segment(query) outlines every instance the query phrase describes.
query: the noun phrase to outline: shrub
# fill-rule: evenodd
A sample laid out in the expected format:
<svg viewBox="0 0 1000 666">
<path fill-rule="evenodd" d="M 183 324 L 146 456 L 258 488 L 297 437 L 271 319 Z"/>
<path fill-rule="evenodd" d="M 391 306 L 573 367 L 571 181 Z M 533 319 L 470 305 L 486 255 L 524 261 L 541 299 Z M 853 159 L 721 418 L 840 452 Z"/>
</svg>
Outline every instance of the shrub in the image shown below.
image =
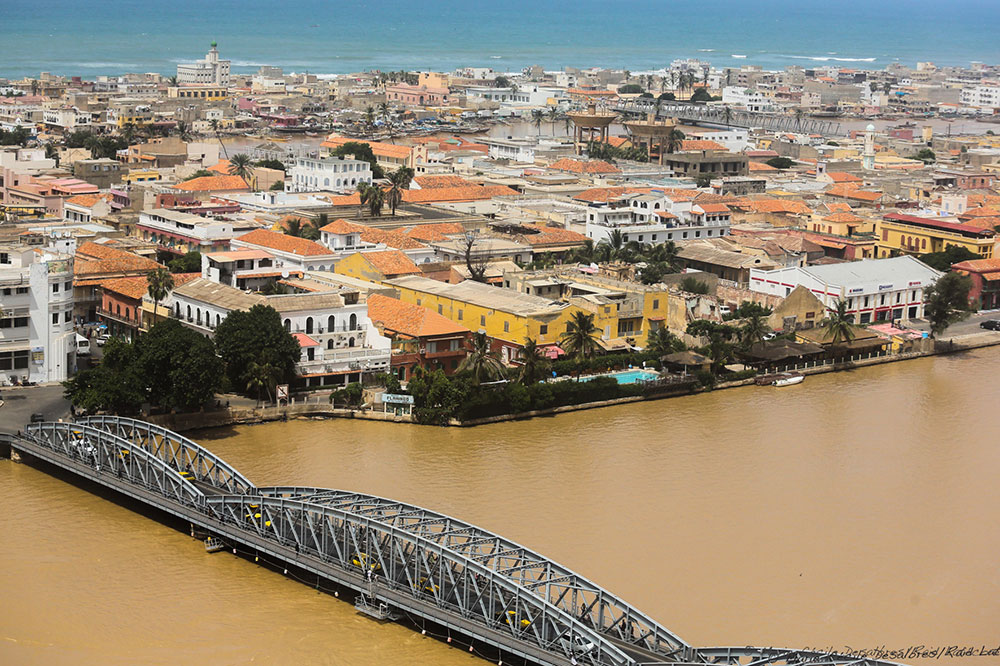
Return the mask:
<svg viewBox="0 0 1000 666">
<path fill-rule="evenodd" d="M 717 379 L 713 373 L 707 370 L 699 370 L 695 375 L 696 378 L 701 385 L 706 388 L 712 388 L 715 386 Z"/>
</svg>

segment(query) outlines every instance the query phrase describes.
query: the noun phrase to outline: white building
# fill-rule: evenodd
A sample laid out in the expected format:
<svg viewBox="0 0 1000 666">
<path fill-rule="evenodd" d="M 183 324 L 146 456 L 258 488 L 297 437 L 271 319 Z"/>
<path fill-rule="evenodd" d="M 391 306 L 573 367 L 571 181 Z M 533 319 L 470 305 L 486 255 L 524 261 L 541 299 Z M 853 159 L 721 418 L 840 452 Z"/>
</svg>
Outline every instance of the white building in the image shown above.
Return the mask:
<svg viewBox="0 0 1000 666">
<path fill-rule="evenodd" d="M 602 241 L 609 242 L 615 230 L 621 232 L 623 244 L 633 241 L 646 245 L 655 245 L 670 242 L 729 236 L 731 223 L 731 211 L 724 204 L 694 204 L 691 198 L 678 196 L 671 197 L 661 192 L 654 191 L 647 194 L 628 194 L 588 208 L 585 234 L 596 244 Z"/>
<path fill-rule="evenodd" d="M 527 84 L 515 88 L 507 87 L 473 86 L 465 89 L 465 94 L 469 100 L 478 101 L 489 101 L 508 106 L 531 106 L 535 107 L 554 106 L 569 103 L 569 98 L 565 90 L 557 87 L 548 87 L 531 84 Z"/>
<path fill-rule="evenodd" d="M 371 183 L 373 177 L 370 165 L 367 161 L 338 157 L 328 158 L 298 158 L 289 171 L 290 178 L 289 191 L 294 192 L 334 191 L 341 192 L 354 192 L 359 183 Z"/>
<path fill-rule="evenodd" d="M 994 109 L 1000 108 L 1000 85 L 978 85 L 974 86 L 962 88 L 960 100 L 964 106 Z"/>
<path fill-rule="evenodd" d="M 924 288 L 933 285 L 942 274 L 912 256 L 903 256 L 818 266 L 792 267 L 768 271 L 756 269 L 750 269 L 750 290 L 785 297 L 796 287 L 802 285 L 809 289 L 829 308 L 834 308 L 839 300 L 847 301 L 847 312 L 855 323 L 864 324 L 881 321 L 918 319 L 924 316 Z"/>
<path fill-rule="evenodd" d="M 22 246 L 0 246 L 0 377 L 8 384 L 13 376 L 35 382 L 53 382 L 67 380 L 76 370 L 76 337 L 73 318 L 74 301 L 72 256 L 41 249 L 32 249 Z"/>
<path fill-rule="evenodd" d="M 230 60 L 223 60 L 219 58 L 217 43 L 213 41 L 210 49 L 205 58 L 191 63 L 182 63 L 177 65 L 177 75 L 178 83 L 182 85 L 199 84 L 226 86 L 230 85 Z"/>
<path fill-rule="evenodd" d="M 315 270 L 333 270 L 340 256 L 321 244 L 306 239 L 264 229 L 257 229 L 233 239 L 230 244 L 232 250 L 249 249 L 263 250 L 274 257 L 276 269 L 284 268 L 302 271 Z"/>
<path fill-rule="evenodd" d="M 219 220 L 162 208 L 156 208 L 141 212 L 136 228 L 137 235 L 143 240 L 157 243 L 165 249 L 181 253 L 193 251 L 205 252 L 226 247 L 234 234 L 232 222 Z"/>
<path fill-rule="evenodd" d="M 724 129 L 712 129 L 700 130 L 689 132 L 686 138 L 693 139 L 709 140 L 714 141 L 725 147 L 727 151 L 735 153 L 743 152 L 749 145 L 749 130 L 743 128 L 731 127 Z"/>
<path fill-rule="evenodd" d="M 723 87 L 722 98 L 723 104 L 753 112 L 769 112 L 775 110 L 772 99 L 759 90 L 735 86 Z"/>
<path fill-rule="evenodd" d="M 516 138 L 505 139 L 484 137 L 480 141 L 488 146 L 488 156 L 493 160 L 504 159 L 520 163 L 535 163 L 535 152 L 538 142 L 533 139 Z"/>
<path fill-rule="evenodd" d="M 362 373 L 389 372 L 392 342 L 380 334 L 368 317 L 366 300 L 357 290 L 332 288 L 328 291 L 266 296 L 256 293 L 249 293 L 203 278 L 198 278 L 173 290 L 173 316 L 189 327 L 209 337 L 231 311 L 248 309 L 258 304 L 270 306 L 277 310 L 287 330 L 295 336 L 301 348 L 296 387 L 301 389 L 332 385 L 342 385 L 359 380 Z"/>
<path fill-rule="evenodd" d="M 64 107 L 60 108 L 46 109 L 43 114 L 42 122 L 48 127 L 61 129 L 65 131 L 71 131 L 81 127 L 89 127 L 91 124 L 91 114 L 88 112 L 81 111 L 75 107 Z"/>
</svg>

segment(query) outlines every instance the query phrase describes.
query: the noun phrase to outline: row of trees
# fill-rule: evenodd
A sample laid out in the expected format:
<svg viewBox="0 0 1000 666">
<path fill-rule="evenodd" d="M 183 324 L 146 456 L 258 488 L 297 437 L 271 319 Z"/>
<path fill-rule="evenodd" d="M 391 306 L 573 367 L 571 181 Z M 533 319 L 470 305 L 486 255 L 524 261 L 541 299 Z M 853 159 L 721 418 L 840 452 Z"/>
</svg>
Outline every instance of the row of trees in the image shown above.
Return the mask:
<svg viewBox="0 0 1000 666">
<path fill-rule="evenodd" d="M 613 163 L 617 160 L 625 160 L 639 162 L 648 162 L 649 158 L 646 150 L 640 147 L 630 146 L 626 148 L 617 147 L 603 142 L 590 142 L 587 147 L 587 155 L 592 159 L 601 159 Z"/>
<path fill-rule="evenodd" d="M 234 311 L 216 328 L 214 339 L 206 338 L 172 318 L 160 321 L 133 342 L 113 338 L 105 346 L 102 362 L 94 368 L 85 370 L 63 383 L 65 395 L 75 407 L 87 412 L 105 411 L 118 414 L 134 414 L 145 404 L 165 410 L 196 410 L 209 403 L 217 391 L 232 391 L 255 397 L 272 396 L 276 384 L 289 382 L 295 377 L 295 366 L 300 356 L 300 346 L 283 325 L 279 313 L 269 306 L 256 305 L 248 311 Z M 172 284 L 168 273 L 150 280 L 150 294 L 158 304 Z"/>
<path fill-rule="evenodd" d="M 614 229 L 607 238 L 596 244 L 591 240 L 585 241 L 583 245 L 576 249 L 571 256 L 570 261 L 588 264 L 597 263 L 619 262 L 628 264 L 645 263 L 639 274 L 639 279 L 645 284 L 659 283 L 664 275 L 676 273 L 682 269 L 682 263 L 678 255 L 679 249 L 673 241 L 653 245 L 631 241 L 625 242 L 623 233 L 618 229 Z"/>
<path fill-rule="evenodd" d="M 356 186 L 360 197 L 360 214 L 367 206 L 370 216 L 375 217 L 381 216 L 383 207 L 388 204 L 392 213 L 395 217 L 397 208 L 403 199 L 403 192 L 408 189 L 415 172 L 409 167 L 401 167 L 388 175 L 389 187 L 385 188 L 378 184 L 360 183 Z"/>
</svg>

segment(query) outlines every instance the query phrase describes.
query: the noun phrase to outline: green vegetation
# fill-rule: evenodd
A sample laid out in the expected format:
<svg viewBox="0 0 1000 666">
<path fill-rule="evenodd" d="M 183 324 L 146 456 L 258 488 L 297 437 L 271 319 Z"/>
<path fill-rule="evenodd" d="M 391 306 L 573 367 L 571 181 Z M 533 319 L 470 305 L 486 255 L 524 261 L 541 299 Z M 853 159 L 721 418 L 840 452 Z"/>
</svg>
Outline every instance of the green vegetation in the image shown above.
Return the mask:
<svg viewBox="0 0 1000 666">
<path fill-rule="evenodd" d="M 739 330 L 731 325 L 719 323 L 707 320 L 695 320 L 688 324 L 686 332 L 691 336 L 707 338 L 709 343 L 700 351 L 712 360 L 712 371 L 718 375 L 722 370 L 724 365 L 731 363 L 734 357 L 735 347 L 733 340 L 739 336 Z"/>
<path fill-rule="evenodd" d="M 589 142 L 587 149 L 587 155 L 592 159 L 602 159 L 610 162 L 614 162 L 619 159 L 640 162 L 648 162 L 648 155 L 644 149 L 633 147 L 624 148 L 616 147 L 606 143 L 600 142 Z"/>
<path fill-rule="evenodd" d="M 674 93 L 670 92 L 662 92 L 657 98 L 658 100 L 665 101 L 674 101 L 675 97 Z"/>
<path fill-rule="evenodd" d="M 170 272 L 175 274 L 180 273 L 200 273 L 202 269 L 202 262 L 201 253 L 197 251 L 192 251 L 172 260 L 168 264 L 168 268 Z"/>
<path fill-rule="evenodd" d="M 214 177 L 220 174 L 210 171 L 206 169 L 199 169 L 185 179 L 184 183 L 185 182 L 198 178 L 205 177 Z"/>
<path fill-rule="evenodd" d="M 645 351 L 657 358 L 679 351 L 683 351 L 686 347 L 683 342 L 666 327 L 662 326 L 654 330 L 649 331 Z"/>
<path fill-rule="evenodd" d="M 147 276 L 147 280 L 148 286 L 147 291 L 150 297 L 154 302 L 154 323 L 157 316 L 158 306 L 159 302 L 165 298 L 174 287 L 174 281 L 172 275 L 165 269 L 160 268 L 154 271 Z M 199 256 L 199 265 L 200 263 L 200 254 Z"/>
<path fill-rule="evenodd" d="M 286 167 L 285 164 L 278 160 L 274 159 L 263 159 L 265 160 L 260 160 L 255 163 L 255 166 L 283 171 L 286 171 Z"/>
<path fill-rule="evenodd" d="M 165 409 L 195 410 L 206 404 L 220 387 L 223 378 L 222 363 L 216 354 L 213 342 L 171 318 L 158 323 L 146 334 L 133 343 L 114 338 L 105 345 L 103 361 L 97 367 L 85 370 L 63 383 L 65 396 L 74 406 L 87 412 L 106 411 L 118 414 L 134 414 L 144 402 Z"/>
<path fill-rule="evenodd" d="M 567 329 L 560 337 L 560 343 L 565 350 L 572 355 L 587 358 L 592 356 L 601 348 L 598 342 L 599 332 L 594 323 L 594 316 L 577 309 L 567 323 Z"/>
<path fill-rule="evenodd" d="M 713 101 L 714 98 L 712 96 L 705 88 L 699 88 L 691 95 L 690 100 L 691 102 L 702 103 Z"/>
<path fill-rule="evenodd" d="M 253 177 L 253 163 L 249 155 L 243 153 L 239 153 L 232 156 L 229 161 L 228 171 L 229 175 L 238 176 L 248 183 L 250 183 Z"/>
<path fill-rule="evenodd" d="M 617 92 L 620 94 L 638 94 L 644 92 L 642 86 L 635 84 L 626 84 L 618 87 Z"/>
<path fill-rule="evenodd" d="M 948 273 L 938 279 L 936 283 L 924 290 L 925 302 L 924 314 L 930 323 L 931 337 L 936 337 L 942 333 L 952 324 L 967 318 L 972 310 L 969 301 L 969 293 L 972 286 L 972 282 L 969 276 L 956 273 Z"/>
<path fill-rule="evenodd" d="M 299 217 L 292 217 L 285 223 L 284 233 L 291 236 L 303 238 L 308 240 L 317 241 L 321 236 L 319 229 L 321 226 L 325 226 L 326 222 L 321 219 L 318 223 L 311 220 Z"/>
<path fill-rule="evenodd" d="M 762 305 L 754 302 L 744 300 L 736 309 L 729 314 L 722 317 L 724 321 L 736 319 L 743 319 L 756 316 L 765 317 L 770 316 L 773 312 L 771 308 Z"/>
<path fill-rule="evenodd" d="M 403 191 L 408 189 L 414 176 L 414 170 L 408 167 L 401 167 L 387 176 L 391 186 L 386 193 L 386 200 L 390 207 L 391 213 L 395 217 L 397 207 L 402 201 L 402 197 Z"/>
<path fill-rule="evenodd" d="M 766 164 L 775 168 L 783 170 L 791 167 L 795 164 L 794 160 L 787 157 L 775 157 L 766 161 Z"/>
<path fill-rule="evenodd" d="M 708 174 L 698 174 L 695 179 L 696 187 L 701 188 L 705 188 L 711 185 L 712 176 Z"/>
<path fill-rule="evenodd" d="M 378 179 L 385 177 L 384 171 L 378 164 L 371 147 L 367 142 L 348 141 L 331 151 L 331 156 L 342 156 L 353 155 L 354 159 L 363 160 L 369 162 L 373 174 L 373 178 Z"/>
<path fill-rule="evenodd" d="M 369 213 L 372 217 L 381 217 L 382 209 L 385 203 L 386 193 L 380 186 L 361 182 L 356 186 L 360 197 L 360 204 L 362 209 L 367 205 Z"/>
<path fill-rule="evenodd" d="M 271 392 L 277 383 L 290 383 L 295 376 L 295 365 L 302 354 L 298 343 L 282 324 L 279 314 L 273 307 L 257 304 L 248 311 L 233 311 L 217 327 L 215 333 L 215 344 L 224 366 L 226 377 L 232 389 L 253 396 L 261 387 Z"/>
<path fill-rule="evenodd" d="M 468 371 L 477 384 L 495 380 L 503 376 L 504 368 L 499 353 L 491 350 L 491 340 L 484 332 L 475 332 L 472 339 L 472 348 L 459 367 L 459 371 Z"/>
<path fill-rule="evenodd" d="M 123 150 L 127 148 L 129 143 L 125 136 L 99 135 L 90 130 L 81 129 L 66 135 L 64 142 L 67 148 L 85 148 L 91 151 L 94 158 L 115 158 L 118 150 Z"/>
<path fill-rule="evenodd" d="M 930 148 L 924 148 L 919 151 L 916 154 L 913 158 L 922 161 L 926 163 L 934 163 L 936 160 L 936 155 Z"/>
<path fill-rule="evenodd" d="M 707 295 L 710 291 L 710 287 L 706 282 L 699 280 L 693 276 L 689 276 L 682 279 L 680 285 L 682 290 L 689 293 Z"/>
<path fill-rule="evenodd" d="M 25 145 L 30 138 L 30 132 L 25 128 L 20 127 L 10 131 L 0 129 L 0 145 L 8 146 L 9 145 Z"/>
<path fill-rule="evenodd" d="M 826 332 L 825 337 L 831 341 L 834 346 L 842 342 L 846 343 L 850 343 L 854 336 L 854 327 L 850 317 L 847 313 L 847 302 L 842 299 L 836 302 L 833 309 L 829 311 L 825 322 Z"/>
<path fill-rule="evenodd" d="M 981 258 L 963 246 L 951 245 L 941 252 L 927 253 L 917 257 L 924 263 L 939 271 L 946 272 L 950 270 L 952 265 L 959 262 Z"/>
<path fill-rule="evenodd" d="M 360 383 L 356 382 L 351 382 L 345 387 L 331 393 L 330 398 L 331 404 L 335 406 L 342 405 L 348 407 L 355 407 L 361 405 L 363 394 L 363 389 Z"/>
<path fill-rule="evenodd" d="M 285 183 L 282 181 L 277 181 L 273 183 L 269 189 L 271 191 L 284 191 L 285 187 Z"/>
</svg>

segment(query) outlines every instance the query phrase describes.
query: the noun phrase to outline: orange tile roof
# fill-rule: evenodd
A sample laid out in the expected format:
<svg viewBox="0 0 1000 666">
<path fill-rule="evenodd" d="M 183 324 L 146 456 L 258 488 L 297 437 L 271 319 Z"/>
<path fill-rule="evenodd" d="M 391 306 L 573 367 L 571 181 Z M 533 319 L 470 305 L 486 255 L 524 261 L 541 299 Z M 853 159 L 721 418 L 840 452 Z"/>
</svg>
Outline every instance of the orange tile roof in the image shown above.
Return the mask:
<svg viewBox="0 0 1000 666">
<path fill-rule="evenodd" d="M 748 164 L 748 170 L 751 172 L 770 172 L 779 171 L 778 169 L 772 166 L 762 162 L 750 161 Z"/>
<path fill-rule="evenodd" d="M 845 172 L 827 172 L 827 174 L 835 183 L 858 182 L 858 183 L 863 182 L 863 179 L 853 174 Z"/>
<path fill-rule="evenodd" d="M 845 202 L 830 202 L 825 204 L 826 209 L 832 212 L 851 212 L 851 208 L 849 204 Z"/>
<path fill-rule="evenodd" d="M 376 325 L 412 338 L 419 338 L 470 333 L 469 329 L 427 308 L 408 303 L 380 294 L 372 294 L 367 297 L 368 316 Z"/>
<path fill-rule="evenodd" d="M 606 142 L 613 147 L 621 147 L 627 143 L 631 144 L 631 140 L 627 137 L 609 136 Z"/>
<path fill-rule="evenodd" d="M 343 235 L 360 232 L 368 228 L 363 225 L 353 223 L 343 219 L 336 219 L 320 228 L 320 231 L 339 235 Z"/>
<path fill-rule="evenodd" d="M 1000 258 L 994 257 L 995 258 L 967 260 L 957 263 L 952 266 L 952 270 L 958 270 L 964 272 L 970 272 L 987 273 L 1000 272 Z"/>
<path fill-rule="evenodd" d="M 487 200 L 497 196 L 510 196 L 517 195 L 517 191 L 505 186 L 463 186 L 459 187 L 444 187 L 421 190 L 403 190 L 403 201 L 409 203 L 423 203 L 471 201 Z"/>
<path fill-rule="evenodd" d="M 104 194 L 85 194 L 77 195 L 69 198 L 64 202 L 87 207 L 92 207 L 100 200 L 108 201 L 112 198 L 111 194 L 106 193 Z"/>
<path fill-rule="evenodd" d="M 695 139 L 697 140 L 682 140 L 681 145 L 681 151 L 689 151 L 712 150 L 725 151 L 726 147 L 712 140 Z"/>
<path fill-rule="evenodd" d="M 993 230 L 1000 226 L 1000 216 L 990 216 L 986 217 L 977 217 L 963 221 L 965 225 L 981 229 Z"/>
<path fill-rule="evenodd" d="M 822 220 L 837 223 L 851 223 L 864 221 L 864 218 L 849 212 L 837 212 L 822 218 Z"/>
<path fill-rule="evenodd" d="M 701 208 L 703 212 L 708 213 L 727 213 L 731 212 L 730 208 L 724 204 L 709 204 L 697 204 L 699 208 Z"/>
<path fill-rule="evenodd" d="M 89 241 L 78 246 L 76 252 L 77 258 L 102 259 L 111 259 L 120 258 L 126 256 L 135 256 L 130 253 L 121 249 L 107 245 Z"/>
<path fill-rule="evenodd" d="M 324 196 L 330 201 L 333 206 L 360 206 L 360 194 L 356 192 L 349 195 L 318 195 L 320 196 Z"/>
<path fill-rule="evenodd" d="M 174 185 L 172 189 L 183 191 L 193 192 L 226 191 L 233 191 L 242 190 L 249 191 L 249 187 L 242 177 L 230 175 L 221 175 L 217 176 L 204 176 L 196 178 Z"/>
<path fill-rule="evenodd" d="M 123 273 L 151 272 L 163 266 L 149 259 L 135 255 L 113 259 L 78 260 L 74 261 L 74 277 L 108 275 Z"/>
<path fill-rule="evenodd" d="M 423 189 L 427 189 L 447 187 L 461 187 L 474 185 L 474 184 L 457 175 L 443 174 L 433 174 L 413 177 L 413 181 Z"/>
<path fill-rule="evenodd" d="M 386 250 L 384 251 L 365 252 L 360 255 L 366 260 L 379 272 L 383 275 L 388 276 L 411 274 L 419 274 L 420 270 L 412 260 L 405 254 L 397 250 Z"/>
<path fill-rule="evenodd" d="M 389 247 L 401 250 L 408 249 L 418 249 L 426 247 L 423 243 L 401 232 L 365 227 L 361 232 L 361 240 L 370 243 L 382 243 Z"/>
<path fill-rule="evenodd" d="M 101 282 L 102 289 L 113 292 L 134 300 L 141 300 L 148 292 L 148 274 L 139 276 L 107 279 Z M 174 289 L 194 279 L 201 277 L 201 273 L 184 273 L 182 274 L 173 274 Z"/>
<path fill-rule="evenodd" d="M 522 234 L 521 238 L 530 245 L 548 245 L 583 244 L 587 239 L 586 235 L 571 230 L 558 228 L 535 225 L 524 225 L 527 227 L 538 232 Z"/>
<path fill-rule="evenodd" d="M 230 160 L 224 158 L 214 165 L 208 168 L 207 170 L 225 175 L 229 175 Z"/>
<path fill-rule="evenodd" d="M 622 173 L 619 168 L 609 163 L 602 160 L 578 160 L 567 158 L 563 158 L 549 165 L 549 169 L 581 174 L 597 174 Z"/>
<path fill-rule="evenodd" d="M 332 254 L 330 250 L 321 244 L 306 239 L 264 229 L 257 229 L 233 239 L 241 242 L 277 251 L 285 252 L 299 256 L 320 256 Z"/>
<path fill-rule="evenodd" d="M 750 200 L 741 200 L 732 204 L 741 208 L 746 208 L 755 213 L 775 213 L 798 214 L 809 214 L 812 210 L 803 202 L 794 200 L 776 199 L 752 199 Z"/>
<path fill-rule="evenodd" d="M 325 148 L 336 148 L 348 142 L 368 144 L 372 149 L 373 154 L 377 156 L 400 158 L 408 158 L 412 152 L 412 147 L 364 140 L 331 135 L 320 145 Z"/>
<path fill-rule="evenodd" d="M 861 190 L 853 183 L 841 183 L 834 185 L 825 192 L 826 195 L 872 202 L 874 202 L 883 196 L 883 192 Z"/>
<path fill-rule="evenodd" d="M 405 233 L 412 238 L 422 241 L 439 241 L 446 240 L 447 236 L 465 233 L 465 228 L 461 223 L 453 222 L 440 223 L 420 225 L 408 229 Z"/>
<path fill-rule="evenodd" d="M 582 201 L 595 202 L 604 202 L 627 194 L 640 193 L 650 193 L 653 189 L 649 187 L 598 187 L 586 190 L 576 195 L 574 199 Z"/>
<path fill-rule="evenodd" d="M 962 213 L 957 216 L 960 219 L 979 217 L 994 217 L 1000 215 L 1000 209 L 990 206 L 983 206 L 976 208 L 971 208 Z"/>
<path fill-rule="evenodd" d="M 304 333 L 293 333 L 292 335 L 296 340 L 300 347 L 313 347 L 320 346 L 318 342 L 306 334 Z"/>
</svg>

